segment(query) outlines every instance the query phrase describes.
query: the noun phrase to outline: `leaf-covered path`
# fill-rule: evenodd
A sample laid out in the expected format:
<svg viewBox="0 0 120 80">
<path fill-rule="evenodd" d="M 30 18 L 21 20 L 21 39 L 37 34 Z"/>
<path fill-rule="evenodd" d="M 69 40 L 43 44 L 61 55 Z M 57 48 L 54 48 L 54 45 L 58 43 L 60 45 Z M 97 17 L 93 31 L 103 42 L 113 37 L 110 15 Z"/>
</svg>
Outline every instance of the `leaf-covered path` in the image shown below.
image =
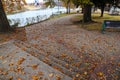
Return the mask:
<svg viewBox="0 0 120 80">
<path fill-rule="evenodd" d="M 88 31 L 80 28 L 76 25 L 73 24 L 74 18 L 75 15 L 71 15 L 69 16 L 63 17 L 56 19 L 46 21 L 26 28 L 26 34 L 28 42 L 35 47 L 40 50 L 41 50 L 47 54 L 48 54 L 46 58 L 45 59 L 46 63 L 49 63 L 50 60 L 53 61 L 51 57 L 50 59 L 49 56 L 51 56 L 61 61 L 56 62 L 56 64 L 58 64 L 66 68 L 66 71 L 60 67 L 58 66 L 56 66 L 58 70 L 60 68 L 61 71 L 66 74 L 72 77 L 74 77 L 74 76 L 79 78 L 88 80 L 88 78 L 91 80 L 100 79 L 102 79 L 100 78 L 109 80 L 114 78 L 118 78 L 120 79 L 119 71 L 120 65 L 120 33 L 118 32 L 108 32 L 105 34 L 103 34 L 97 31 Z M 52 64 L 49 65 L 52 66 Z M 67 72 L 68 70 L 68 74 Z"/>
<path fill-rule="evenodd" d="M 48 20 L 37 24 L 35 24 L 25 28 L 25 33 L 20 33 L 22 34 L 18 36 L 18 40 L 13 43 L 18 47 L 36 57 L 40 60 L 44 62 L 55 69 L 60 71 L 66 75 L 67 75 L 75 80 L 115 80 L 113 79 L 119 80 L 120 78 L 120 32 L 106 32 L 106 34 L 103 34 L 97 31 L 88 31 L 80 28 L 76 25 L 73 23 L 75 14 L 71 15 L 55 19 Z"/>
</svg>

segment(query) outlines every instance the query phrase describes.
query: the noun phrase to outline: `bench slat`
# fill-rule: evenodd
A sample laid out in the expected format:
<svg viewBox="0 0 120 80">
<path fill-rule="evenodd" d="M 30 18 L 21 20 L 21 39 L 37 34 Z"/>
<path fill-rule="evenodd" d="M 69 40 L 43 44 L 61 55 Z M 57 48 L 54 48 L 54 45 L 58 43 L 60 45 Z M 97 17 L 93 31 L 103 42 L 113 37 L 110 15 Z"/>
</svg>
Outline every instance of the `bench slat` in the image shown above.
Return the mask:
<svg viewBox="0 0 120 80">
<path fill-rule="evenodd" d="M 105 31 L 105 28 L 120 28 L 120 21 L 110 20 L 104 20 L 103 24 L 102 25 L 102 32 Z"/>
</svg>

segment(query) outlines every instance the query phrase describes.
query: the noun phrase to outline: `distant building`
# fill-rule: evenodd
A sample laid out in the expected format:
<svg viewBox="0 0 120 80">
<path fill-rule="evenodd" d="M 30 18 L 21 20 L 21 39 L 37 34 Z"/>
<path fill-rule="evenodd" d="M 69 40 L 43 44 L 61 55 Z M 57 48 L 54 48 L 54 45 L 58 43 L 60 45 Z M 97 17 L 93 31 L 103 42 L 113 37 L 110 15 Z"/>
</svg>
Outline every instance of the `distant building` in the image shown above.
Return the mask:
<svg viewBox="0 0 120 80">
<path fill-rule="evenodd" d="M 35 3 L 34 1 L 35 6 L 38 6 L 40 4 L 39 0 L 35 0 Z"/>
</svg>

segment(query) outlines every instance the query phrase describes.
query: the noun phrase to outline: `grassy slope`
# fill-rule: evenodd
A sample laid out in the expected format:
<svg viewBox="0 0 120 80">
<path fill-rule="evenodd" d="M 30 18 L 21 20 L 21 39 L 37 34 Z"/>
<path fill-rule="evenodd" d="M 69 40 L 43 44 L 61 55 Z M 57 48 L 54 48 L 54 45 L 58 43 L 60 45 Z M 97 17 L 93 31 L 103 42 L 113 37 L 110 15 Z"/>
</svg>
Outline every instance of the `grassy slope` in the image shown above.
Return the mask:
<svg viewBox="0 0 120 80">
<path fill-rule="evenodd" d="M 104 13 L 104 17 L 100 17 L 99 18 L 100 14 L 92 14 L 92 18 L 94 22 L 95 20 L 95 23 L 87 23 L 83 25 L 85 26 L 82 26 L 80 22 L 79 26 L 88 30 L 99 30 L 99 32 L 102 28 L 102 24 L 104 20 L 120 20 L 120 16 L 116 16 L 105 14 Z M 75 18 L 80 20 L 81 18 L 82 20 L 82 15 L 78 15 L 80 16 L 76 16 Z"/>
</svg>

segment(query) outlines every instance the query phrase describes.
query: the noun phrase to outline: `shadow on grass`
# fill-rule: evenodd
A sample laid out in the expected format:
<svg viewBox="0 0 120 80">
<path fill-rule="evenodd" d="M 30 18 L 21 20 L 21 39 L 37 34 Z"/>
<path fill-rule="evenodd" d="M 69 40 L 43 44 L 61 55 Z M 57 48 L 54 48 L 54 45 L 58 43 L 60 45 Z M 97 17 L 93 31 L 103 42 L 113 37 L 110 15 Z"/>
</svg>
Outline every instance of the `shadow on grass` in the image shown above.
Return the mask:
<svg viewBox="0 0 120 80">
<path fill-rule="evenodd" d="M 97 20 L 95 19 L 99 20 L 102 20 L 111 19 L 111 17 L 102 17 L 94 16 L 91 18 Z"/>
<path fill-rule="evenodd" d="M 95 30 L 100 31 L 102 28 L 102 23 L 101 22 L 93 21 L 93 20 L 89 22 L 85 23 L 84 24 L 82 20 L 77 20 L 79 21 L 73 21 L 74 24 L 81 28 L 89 30 Z"/>
<path fill-rule="evenodd" d="M 90 30 L 101 31 L 102 29 L 102 24 L 104 20 L 120 20 L 120 16 L 113 16 L 106 14 L 105 13 L 103 17 L 98 16 L 100 15 L 98 14 L 92 14 L 92 21 L 87 23 L 83 23 L 82 20 L 82 15 L 76 16 L 74 17 L 73 22 L 74 24 L 78 25 L 78 27 L 88 30 Z M 112 29 L 109 30 L 111 31 L 119 31 L 117 30 L 112 28 Z"/>
</svg>

